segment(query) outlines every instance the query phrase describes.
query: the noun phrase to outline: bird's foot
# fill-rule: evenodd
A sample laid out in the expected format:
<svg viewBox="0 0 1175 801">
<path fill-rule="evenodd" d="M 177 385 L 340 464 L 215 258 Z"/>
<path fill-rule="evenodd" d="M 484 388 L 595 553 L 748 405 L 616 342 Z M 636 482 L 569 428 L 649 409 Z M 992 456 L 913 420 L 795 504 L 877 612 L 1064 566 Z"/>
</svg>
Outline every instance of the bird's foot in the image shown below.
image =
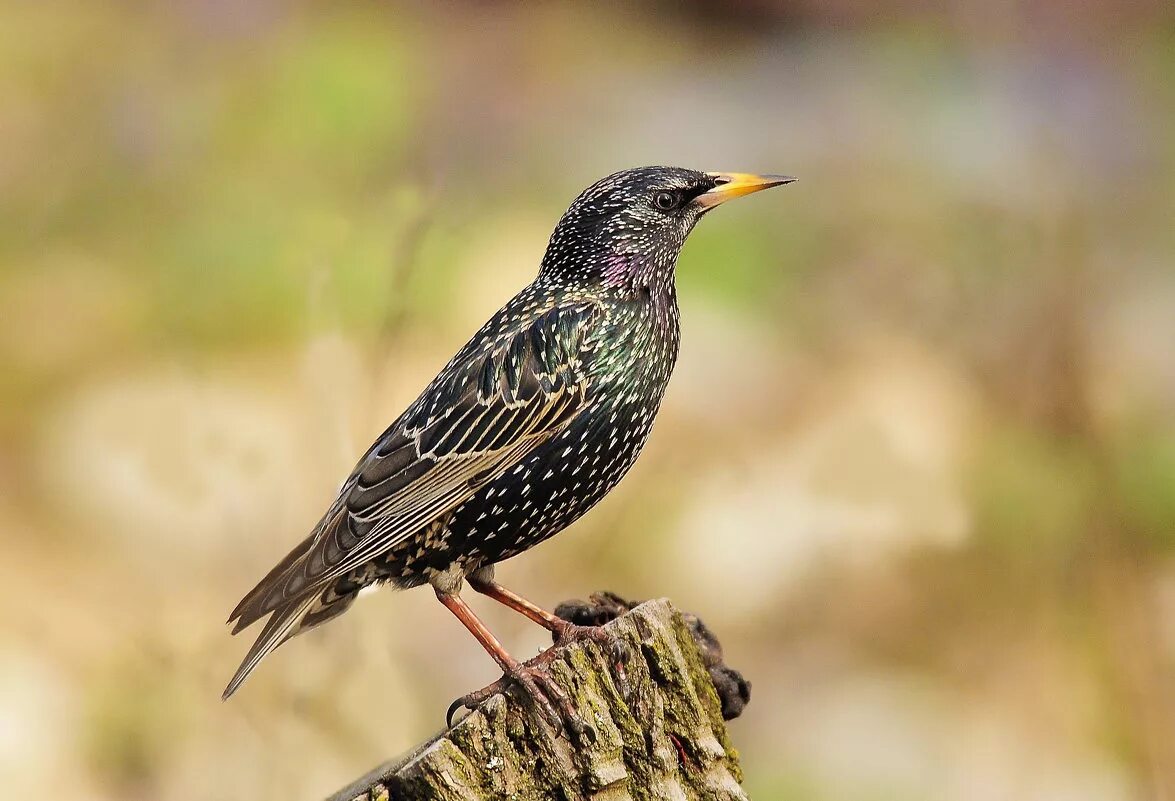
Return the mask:
<svg viewBox="0 0 1175 801">
<path fill-rule="evenodd" d="M 506 671 L 498 681 L 455 700 L 450 706 L 446 715 L 446 724 L 451 727 L 454 713 L 462 707 L 472 710 L 496 694 L 513 692 L 520 695 L 533 706 L 540 716 L 557 729 L 566 730 L 577 742 L 594 739 L 594 729 L 580 717 L 566 692 L 559 686 L 551 672 L 549 651 L 526 663 L 516 665 Z"/>
<path fill-rule="evenodd" d="M 552 633 L 555 646 L 563 646 L 574 642 L 589 641 L 602 645 L 612 646 L 618 639 L 601 625 L 581 625 L 561 620 Z"/>
<path fill-rule="evenodd" d="M 602 625 L 580 625 L 567 621 L 562 621 L 562 625 L 553 631 L 553 639 L 556 647 L 576 642 L 589 641 L 600 645 L 607 655 L 614 672 L 617 687 L 623 697 L 628 698 L 629 690 L 625 668 L 629 655 L 627 646 L 623 639 Z"/>
</svg>

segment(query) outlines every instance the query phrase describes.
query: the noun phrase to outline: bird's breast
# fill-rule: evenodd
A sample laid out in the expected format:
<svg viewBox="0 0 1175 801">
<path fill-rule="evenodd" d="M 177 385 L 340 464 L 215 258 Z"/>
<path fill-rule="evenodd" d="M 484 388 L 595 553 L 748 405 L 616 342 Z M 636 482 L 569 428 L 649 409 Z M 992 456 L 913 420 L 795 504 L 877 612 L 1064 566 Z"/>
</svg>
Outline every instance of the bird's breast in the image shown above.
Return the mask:
<svg viewBox="0 0 1175 801">
<path fill-rule="evenodd" d="M 615 304 L 607 310 L 589 365 L 589 375 L 606 402 L 618 400 L 622 396 L 640 396 L 658 403 L 676 363 L 680 340 L 679 312 L 673 292 L 658 292 Z"/>
<path fill-rule="evenodd" d="M 586 407 L 568 426 L 457 509 L 449 527 L 454 534 L 454 548 L 476 563 L 495 562 L 517 554 L 566 527 L 604 497 L 627 473 L 646 443 L 676 359 L 678 343 L 676 303 L 670 316 L 647 303 L 623 305 L 608 309 L 584 356 L 590 397 Z"/>
</svg>

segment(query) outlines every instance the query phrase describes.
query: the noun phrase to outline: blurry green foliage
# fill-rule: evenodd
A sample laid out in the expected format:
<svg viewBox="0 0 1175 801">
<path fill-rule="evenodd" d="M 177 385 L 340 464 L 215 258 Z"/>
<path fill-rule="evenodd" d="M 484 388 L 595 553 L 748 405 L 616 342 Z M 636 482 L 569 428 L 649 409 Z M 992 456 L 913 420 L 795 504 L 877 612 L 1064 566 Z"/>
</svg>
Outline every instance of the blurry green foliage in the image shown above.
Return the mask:
<svg viewBox="0 0 1175 801">
<path fill-rule="evenodd" d="M 1154 545 L 1169 551 L 1175 549 L 1175 430 L 1156 431 L 1142 430 L 1120 442 L 1114 453 L 1114 462 L 1116 485 L 1112 490 L 1120 500 L 1122 512 L 1132 529 L 1139 532 Z"/>
<path fill-rule="evenodd" d="M 992 432 L 981 445 L 975 484 L 978 530 L 1003 545 L 1008 551 L 1025 554 L 1062 551 L 1085 534 L 1085 525 L 1094 507 L 1097 490 L 1096 473 L 1088 448 L 1081 442 L 1067 441 L 1045 432 L 1015 427 L 1007 427 Z"/>
</svg>

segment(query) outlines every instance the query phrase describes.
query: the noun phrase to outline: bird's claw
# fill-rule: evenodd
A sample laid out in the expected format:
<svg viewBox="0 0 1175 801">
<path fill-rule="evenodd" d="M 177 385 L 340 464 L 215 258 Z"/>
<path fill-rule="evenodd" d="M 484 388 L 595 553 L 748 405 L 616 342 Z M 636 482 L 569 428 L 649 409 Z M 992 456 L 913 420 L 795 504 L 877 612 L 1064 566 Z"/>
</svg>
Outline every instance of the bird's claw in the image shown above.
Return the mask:
<svg viewBox="0 0 1175 801">
<path fill-rule="evenodd" d="M 550 649 L 526 663 L 518 665 L 506 671 L 500 679 L 483 688 L 456 699 L 446 711 L 446 724 L 451 728 L 454 714 L 461 708 L 474 709 L 494 695 L 508 693 L 521 694 L 549 724 L 556 728 L 565 730 L 580 742 L 583 738 L 594 739 L 594 729 L 579 716 L 566 692 L 555 680 L 550 670 L 555 650 Z M 582 625 L 567 622 L 552 633 L 556 647 L 576 642 L 588 641 L 600 644 L 614 670 L 616 685 L 622 697 L 628 698 L 630 694 L 625 669 L 629 649 L 624 641 L 602 626 Z"/>
<path fill-rule="evenodd" d="M 566 621 L 564 626 L 552 633 L 556 647 L 579 641 L 589 641 L 598 644 L 605 652 L 614 672 L 617 688 L 625 699 L 630 695 L 625 666 L 629 656 L 628 647 L 624 640 L 602 625 L 579 625 Z"/>
<path fill-rule="evenodd" d="M 524 664 L 520 664 L 506 671 L 500 679 L 488 686 L 457 699 L 450 706 L 446 714 L 446 724 L 451 727 L 453 714 L 462 707 L 472 710 L 495 694 L 521 691 L 524 700 L 530 702 L 542 718 L 554 728 L 566 730 L 578 743 L 585 739 L 594 740 L 595 730 L 578 715 L 568 695 L 554 678 L 551 672 L 548 659 L 540 659 Z"/>
</svg>

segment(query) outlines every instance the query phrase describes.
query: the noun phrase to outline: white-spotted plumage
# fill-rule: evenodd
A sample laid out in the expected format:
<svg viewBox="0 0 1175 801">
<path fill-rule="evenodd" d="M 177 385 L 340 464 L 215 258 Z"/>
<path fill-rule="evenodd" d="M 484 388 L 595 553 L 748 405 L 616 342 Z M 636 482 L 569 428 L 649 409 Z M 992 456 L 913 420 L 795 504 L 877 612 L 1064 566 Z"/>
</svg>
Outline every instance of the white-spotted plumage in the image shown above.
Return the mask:
<svg viewBox="0 0 1175 801">
<path fill-rule="evenodd" d="M 606 495 L 629 470 L 646 442 L 676 360 L 679 344 L 679 317 L 673 277 L 677 254 L 703 210 L 692 199 L 716 186 L 715 177 L 695 171 L 662 167 L 623 171 L 595 183 L 575 200 L 552 234 L 538 277 L 505 305 L 470 340 L 363 457 L 310 537 L 278 564 L 233 610 L 234 632 L 267 615 L 272 616 L 224 695 L 230 695 L 264 655 L 293 635 L 342 613 L 362 589 L 384 581 L 404 588 L 428 582 L 447 593 L 471 572 L 523 552 L 568 526 Z"/>
</svg>

